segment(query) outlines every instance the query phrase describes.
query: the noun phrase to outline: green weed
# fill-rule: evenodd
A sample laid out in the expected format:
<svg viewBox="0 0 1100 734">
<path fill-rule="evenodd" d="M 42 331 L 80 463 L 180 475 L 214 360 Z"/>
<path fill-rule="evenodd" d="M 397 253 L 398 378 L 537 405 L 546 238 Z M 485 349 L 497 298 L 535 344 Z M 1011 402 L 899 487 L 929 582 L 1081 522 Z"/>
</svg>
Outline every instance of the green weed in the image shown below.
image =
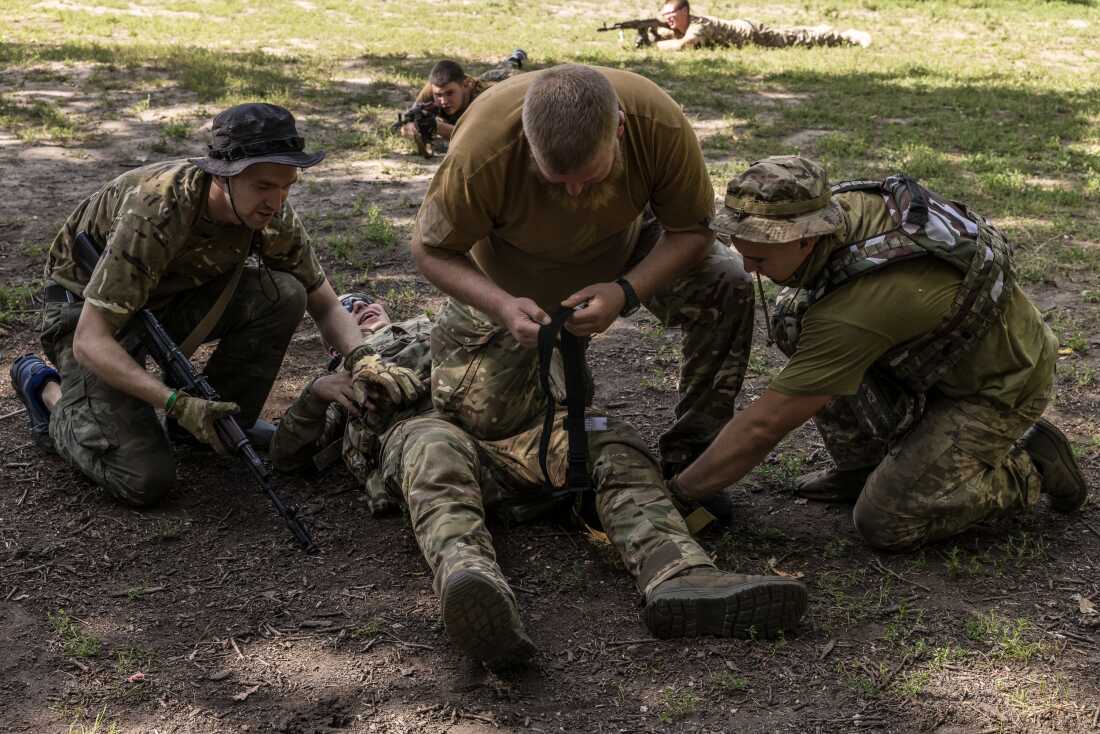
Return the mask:
<svg viewBox="0 0 1100 734">
<path fill-rule="evenodd" d="M 967 637 L 973 641 L 991 645 L 991 654 L 998 657 L 1025 662 L 1043 651 L 1044 647 L 1041 642 L 1028 640 L 1027 636 L 1032 628 L 1031 622 L 1023 618 L 1008 620 L 991 611 L 987 614 L 972 617 L 965 622 L 964 631 Z"/>
<path fill-rule="evenodd" d="M 701 698 L 691 690 L 668 688 L 660 692 L 657 703 L 658 709 L 658 718 L 663 722 L 668 723 L 683 719 L 693 714 L 702 702 Z"/>
<path fill-rule="evenodd" d="M 730 671 L 721 671 L 711 676 L 710 681 L 715 687 L 727 692 L 739 692 L 748 690 L 750 686 L 749 680 L 746 677 L 737 675 Z"/>
<path fill-rule="evenodd" d="M 101 650 L 102 644 L 99 639 L 84 631 L 80 623 L 74 619 L 63 609 L 59 609 L 55 614 L 49 614 L 48 618 L 61 640 L 63 652 L 66 656 L 75 657 L 96 657 Z"/>
</svg>

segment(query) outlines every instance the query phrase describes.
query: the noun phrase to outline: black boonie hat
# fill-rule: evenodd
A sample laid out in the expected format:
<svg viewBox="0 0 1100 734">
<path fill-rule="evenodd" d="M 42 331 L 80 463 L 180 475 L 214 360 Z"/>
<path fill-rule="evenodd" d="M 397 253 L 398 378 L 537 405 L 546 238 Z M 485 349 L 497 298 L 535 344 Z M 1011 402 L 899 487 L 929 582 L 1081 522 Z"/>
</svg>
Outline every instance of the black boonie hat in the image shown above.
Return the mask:
<svg viewBox="0 0 1100 734">
<path fill-rule="evenodd" d="M 212 123 L 212 140 L 205 158 L 190 159 L 192 163 L 212 175 L 229 177 L 237 175 L 250 166 L 260 163 L 273 163 L 307 169 L 323 160 L 325 153 L 321 151 L 310 153 L 304 152 L 304 139 L 298 135 L 293 115 L 283 107 L 264 103 L 248 103 L 229 108 L 215 116 Z"/>
</svg>

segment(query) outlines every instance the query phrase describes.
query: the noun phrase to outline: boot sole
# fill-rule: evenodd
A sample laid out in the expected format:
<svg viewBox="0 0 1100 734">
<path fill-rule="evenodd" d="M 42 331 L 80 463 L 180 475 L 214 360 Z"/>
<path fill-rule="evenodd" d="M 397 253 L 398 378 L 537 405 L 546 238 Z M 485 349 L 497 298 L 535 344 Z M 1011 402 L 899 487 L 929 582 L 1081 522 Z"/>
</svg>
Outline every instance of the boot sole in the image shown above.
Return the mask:
<svg viewBox="0 0 1100 734">
<path fill-rule="evenodd" d="M 442 602 L 442 615 L 446 631 L 451 641 L 472 657 L 484 661 L 492 667 L 498 667 L 522 664 L 534 655 L 536 649 L 515 620 L 513 604 L 506 594 L 481 574 L 459 570 L 447 581 Z"/>
<path fill-rule="evenodd" d="M 1048 420 L 1040 418 L 1034 425 L 1035 432 L 1041 436 L 1054 448 L 1062 465 L 1068 468 L 1076 486 L 1077 491 L 1071 494 L 1056 495 L 1046 492 L 1051 496 L 1051 508 L 1060 512 L 1071 512 L 1081 508 L 1088 496 L 1088 486 L 1074 456 L 1068 439 L 1063 432 Z"/>
<path fill-rule="evenodd" d="M 785 630 L 794 630 L 807 607 L 807 592 L 803 585 L 794 581 L 769 579 L 764 581 L 742 584 L 730 589 L 694 590 L 689 593 L 671 592 L 663 598 L 658 589 L 643 612 L 645 624 L 657 638 L 670 638 L 708 636 L 742 638 L 774 638 Z"/>
</svg>

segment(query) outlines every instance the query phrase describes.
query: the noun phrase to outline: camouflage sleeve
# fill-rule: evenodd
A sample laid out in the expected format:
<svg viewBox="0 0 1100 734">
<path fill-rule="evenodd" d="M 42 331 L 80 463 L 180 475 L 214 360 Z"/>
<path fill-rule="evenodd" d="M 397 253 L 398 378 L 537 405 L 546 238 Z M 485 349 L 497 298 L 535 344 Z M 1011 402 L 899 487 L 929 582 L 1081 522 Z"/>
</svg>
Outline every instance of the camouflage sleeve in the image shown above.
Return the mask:
<svg viewBox="0 0 1100 734">
<path fill-rule="evenodd" d="M 302 223 L 288 201 L 280 213 L 262 233 L 262 259 L 271 269 L 288 272 L 299 280 L 308 292 L 312 292 L 324 282 L 326 276 Z"/>
<path fill-rule="evenodd" d="M 310 389 L 312 382 L 303 391 L 280 421 L 272 439 L 269 456 L 275 469 L 281 472 L 295 472 L 307 466 L 323 446 L 325 437 L 332 432 L 330 403 L 317 398 Z"/>
<path fill-rule="evenodd" d="M 141 201 L 124 209 L 115 220 L 104 253 L 83 292 L 85 300 L 101 310 L 115 331 L 122 327 L 136 311 L 144 307 L 177 249 L 187 237 L 183 222 L 191 210 L 181 211 L 167 198 L 152 207 Z"/>
</svg>

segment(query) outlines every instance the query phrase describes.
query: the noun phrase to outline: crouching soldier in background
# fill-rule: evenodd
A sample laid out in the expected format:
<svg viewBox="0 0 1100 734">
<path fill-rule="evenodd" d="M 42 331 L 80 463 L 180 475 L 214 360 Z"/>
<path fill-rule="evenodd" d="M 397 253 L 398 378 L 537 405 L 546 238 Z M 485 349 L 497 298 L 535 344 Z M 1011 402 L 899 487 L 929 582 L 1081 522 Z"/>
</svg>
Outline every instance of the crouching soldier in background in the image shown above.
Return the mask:
<svg viewBox="0 0 1100 734">
<path fill-rule="evenodd" d="M 698 499 L 734 483 L 759 464 L 787 433 L 812 417 L 837 468 L 801 478 L 796 493 L 812 499 L 855 502 L 853 523 L 869 544 L 885 550 L 904 551 L 954 535 L 981 521 L 1030 508 L 1046 492 L 1055 511 L 1072 512 L 1085 503 L 1088 489 L 1065 435 L 1041 417 L 1052 397 L 1057 340 L 1013 278 L 1010 246 L 996 228 L 962 204 L 939 197 L 905 175 L 828 186 L 825 170 L 813 161 L 793 156 L 760 160 L 728 184 L 724 207 L 712 227 L 743 255 L 746 270 L 767 276 L 782 286 L 770 324 L 777 342 L 790 359 L 763 396 L 731 420 L 703 455 L 673 480 L 674 491 Z"/>
</svg>

